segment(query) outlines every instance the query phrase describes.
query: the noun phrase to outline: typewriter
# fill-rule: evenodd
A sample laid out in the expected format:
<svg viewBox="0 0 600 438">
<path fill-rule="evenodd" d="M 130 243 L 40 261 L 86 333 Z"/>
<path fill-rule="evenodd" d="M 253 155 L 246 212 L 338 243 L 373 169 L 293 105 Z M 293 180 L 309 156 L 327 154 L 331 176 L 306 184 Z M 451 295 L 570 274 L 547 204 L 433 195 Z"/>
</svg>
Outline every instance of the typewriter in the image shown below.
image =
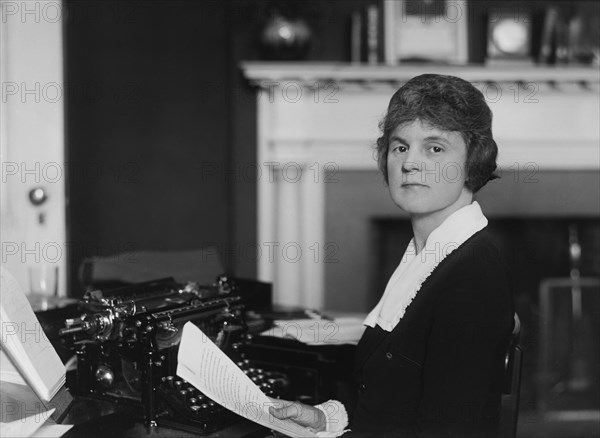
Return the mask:
<svg viewBox="0 0 600 438">
<path fill-rule="evenodd" d="M 224 276 L 219 276 L 213 285 L 202 285 L 195 283 L 180 284 L 169 278 L 108 290 L 95 290 L 86 293 L 78 305 L 80 316 L 66 319 L 64 328 L 59 330 L 59 335 L 64 346 L 77 353 L 77 367 L 75 393 L 80 396 L 95 398 L 131 407 L 148 426 L 166 426 L 204 435 L 215 432 L 242 419 L 219 405 L 188 383 L 176 376 L 177 352 L 183 326 L 188 321 L 193 322 L 243 370 L 267 395 L 289 397 L 290 382 L 285 373 L 258 366 L 246 357 L 245 350 L 252 341 L 244 315 L 244 305 L 234 281 Z"/>
</svg>

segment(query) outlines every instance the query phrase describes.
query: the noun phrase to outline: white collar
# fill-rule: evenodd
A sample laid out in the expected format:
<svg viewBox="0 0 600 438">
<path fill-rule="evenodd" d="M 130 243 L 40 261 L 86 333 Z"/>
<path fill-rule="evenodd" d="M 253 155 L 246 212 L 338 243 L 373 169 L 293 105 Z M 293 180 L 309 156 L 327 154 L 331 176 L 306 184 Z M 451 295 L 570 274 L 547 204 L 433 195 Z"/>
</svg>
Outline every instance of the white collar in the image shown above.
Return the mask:
<svg viewBox="0 0 600 438">
<path fill-rule="evenodd" d="M 392 331 L 402 317 L 424 282 L 444 259 L 473 235 L 485 227 L 488 222 L 482 212 L 478 202 L 474 202 L 454 212 L 428 236 L 425 246 L 420 253 L 416 254 L 414 238 L 410 242 L 398 266 L 388 282 L 383 295 L 379 302 L 366 318 L 363 324 L 372 327 L 376 325 L 387 331 Z"/>
</svg>

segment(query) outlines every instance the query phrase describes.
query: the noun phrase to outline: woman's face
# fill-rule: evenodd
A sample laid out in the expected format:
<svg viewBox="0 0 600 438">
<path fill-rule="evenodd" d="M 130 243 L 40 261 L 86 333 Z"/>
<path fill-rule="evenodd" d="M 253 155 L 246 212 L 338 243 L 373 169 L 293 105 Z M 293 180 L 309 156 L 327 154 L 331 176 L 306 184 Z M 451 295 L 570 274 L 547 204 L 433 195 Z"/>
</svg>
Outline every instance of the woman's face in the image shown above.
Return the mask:
<svg viewBox="0 0 600 438">
<path fill-rule="evenodd" d="M 391 196 L 396 205 L 410 214 L 419 216 L 432 214 L 440 216 L 440 222 L 455 211 L 471 202 L 472 194 L 465 186 L 467 148 L 462 136 L 457 132 L 441 130 L 419 120 L 415 120 L 409 124 L 401 125 L 390 133 L 387 163 L 389 188 Z"/>
</svg>

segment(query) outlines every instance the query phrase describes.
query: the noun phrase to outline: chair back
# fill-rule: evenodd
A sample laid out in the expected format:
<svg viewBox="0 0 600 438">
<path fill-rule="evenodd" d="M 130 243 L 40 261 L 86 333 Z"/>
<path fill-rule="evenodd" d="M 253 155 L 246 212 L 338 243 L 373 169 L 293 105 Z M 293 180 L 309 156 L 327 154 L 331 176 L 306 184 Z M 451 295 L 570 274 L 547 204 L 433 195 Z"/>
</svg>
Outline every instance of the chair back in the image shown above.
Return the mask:
<svg viewBox="0 0 600 438">
<path fill-rule="evenodd" d="M 521 326 L 518 315 L 515 312 L 514 319 L 514 327 L 507 350 L 504 365 L 504 373 L 503 392 L 501 402 L 501 406 L 499 430 L 499 438 L 515 438 L 516 436 L 519 411 L 521 376 L 523 357 L 523 352 L 519 343 Z"/>
</svg>

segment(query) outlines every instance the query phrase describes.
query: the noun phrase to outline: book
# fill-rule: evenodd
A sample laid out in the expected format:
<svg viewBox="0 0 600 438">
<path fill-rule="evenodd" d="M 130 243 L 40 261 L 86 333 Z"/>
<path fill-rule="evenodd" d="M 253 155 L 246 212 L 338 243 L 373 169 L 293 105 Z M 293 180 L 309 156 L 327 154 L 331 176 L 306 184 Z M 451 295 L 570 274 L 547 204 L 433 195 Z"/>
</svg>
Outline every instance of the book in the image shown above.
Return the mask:
<svg viewBox="0 0 600 438">
<path fill-rule="evenodd" d="M 556 7 L 548 7 L 545 13 L 543 26 L 541 40 L 538 62 L 542 64 L 547 64 L 552 61 L 553 49 L 553 36 L 554 36 L 558 18 L 558 11 Z"/>
<path fill-rule="evenodd" d="M 50 401 L 64 385 L 66 377 L 66 369 L 51 343 L 46 336 L 23 290 L 13 275 L 1 265 L 0 267 L 0 343 L 2 350 L 22 377 L 41 400 Z M 1 364 L 2 369 L 6 368 L 6 375 L 15 374 L 8 361 L 3 360 Z"/>
<path fill-rule="evenodd" d="M 360 12 L 353 12 L 351 19 L 351 63 L 359 63 L 363 60 L 361 58 L 362 50 L 362 16 Z"/>
<path fill-rule="evenodd" d="M 23 379 L 20 372 L 16 368 L 12 363 L 10 359 L 6 354 L 0 344 L 0 381 L 12 383 L 22 385 L 28 385 Z"/>
<path fill-rule="evenodd" d="M 365 30 L 366 36 L 366 60 L 368 64 L 379 64 L 380 37 L 379 9 L 377 5 L 369 5 L 366 9 L 366 20 L 365 18 L 366 26 Z"/>
</svg>

